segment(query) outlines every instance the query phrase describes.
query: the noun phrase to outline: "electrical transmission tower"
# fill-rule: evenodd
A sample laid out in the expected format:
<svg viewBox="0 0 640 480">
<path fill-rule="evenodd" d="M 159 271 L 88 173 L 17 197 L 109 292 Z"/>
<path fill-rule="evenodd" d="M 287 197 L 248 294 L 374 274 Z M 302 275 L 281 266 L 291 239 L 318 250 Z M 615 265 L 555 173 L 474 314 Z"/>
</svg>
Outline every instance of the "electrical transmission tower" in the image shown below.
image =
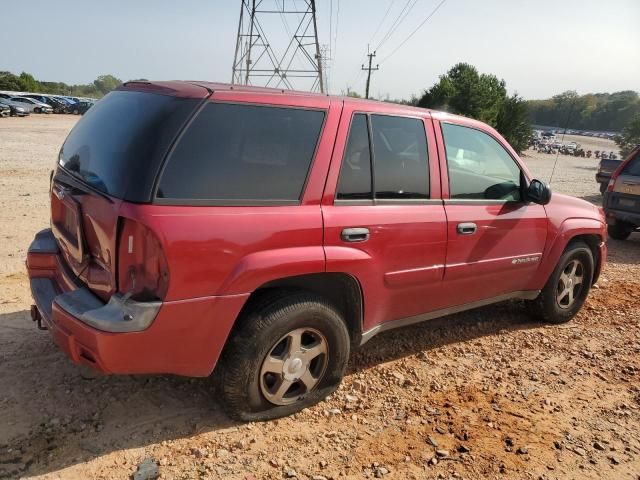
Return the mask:
<svg viewBox="0 0 640 480">
<path fill-rule="evenodd" d="M 322 57 L 318 41 L 315 0 L 276 0 L 276 8 L 270 8 L 273 4 L 265 5 L 267 0 L 241 0 L 241 6 L 234 60 L 232 70 L 232 84 L 259 85 L 278 88 L 294 89 L 294 84 L 306 83 L 307 90 L 325 93 L 325 83 L 323 75 Z M 277 43 L 271 43 L 267 37 L 267 29 L 272 37 L 280 37 L 281 49 Z M 276 25 L 277 15 L 282 20 L 282 24 Z M 292 21 L 295 29 L 290 29 L 288 20 Z"/>
</svg>

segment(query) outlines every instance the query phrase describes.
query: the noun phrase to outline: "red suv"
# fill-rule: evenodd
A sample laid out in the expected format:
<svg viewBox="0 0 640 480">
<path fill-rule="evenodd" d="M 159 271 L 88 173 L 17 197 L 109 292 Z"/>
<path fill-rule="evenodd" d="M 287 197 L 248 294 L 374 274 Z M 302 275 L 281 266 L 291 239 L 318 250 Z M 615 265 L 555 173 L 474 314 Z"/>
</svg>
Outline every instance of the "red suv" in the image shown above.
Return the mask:
<svg viewBox="0 0 640 480">
<path fill-rule="evenodd" d="M 532 177 L 515 152 L 495 130 L 480 122 L 450 114 L 380 102 L 210 83 L 180 82 L 129 82 L 99 101 L 74 127 L 61 149 L 51 181 L 51 228 L 37 234 L 28 252 L 27 265 L 35 304 L 31 314 L 72 360 L 110 374 L 168 373 L 205 378 L 214 372 L 225 407 L 233 417 L 255 420 L 286 415 L 318 402 L 337 388 L 352 350 L 382 331 L 509 299 L 528 299 L 543 320 L 566 322 L 581 308 L 606 259 L 606 227 L 602 211 L 582 200 L 555 194 Z"/>
</svg>

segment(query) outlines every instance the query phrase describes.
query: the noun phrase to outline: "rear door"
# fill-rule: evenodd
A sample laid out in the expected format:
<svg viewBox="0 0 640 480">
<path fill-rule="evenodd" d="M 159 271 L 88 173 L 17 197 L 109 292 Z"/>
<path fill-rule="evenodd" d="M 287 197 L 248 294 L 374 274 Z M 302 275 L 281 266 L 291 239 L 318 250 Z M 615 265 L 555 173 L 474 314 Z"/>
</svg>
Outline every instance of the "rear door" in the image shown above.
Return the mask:
<svg viewBox="0 0 640 480">
<path fill-rule="evenodd" d="M 444 203 L 447 217 L 449 238 L 444 279 L 444 297 L 449 305 L 460 305 L 500 296 L 524 289 L 539 265 L 547 237 L 547 217 L 543 206 L 523 201 L 522 196 L 526 175 L 512 154 L 495 136 L 469 125 L 446 122 L 439 122 L 436 130 L 440 139 L 443 180 L 446 190 Z"/>
<path fill-rule="evenodd" d="M 386 321 L 402 319 L 440 308 L 440 291 L 446 247 L 446 221 L 440 193 L 439 171 L 430 117 L 407 115 L 405 110 L 377 113 L 361 111 L 359 105 L 346 102 L 342 114 L 323 202 L 324 240 L 327 270 L 350 273 L 359 280 L 364 298 L 364 332 Z"/>
</svg>

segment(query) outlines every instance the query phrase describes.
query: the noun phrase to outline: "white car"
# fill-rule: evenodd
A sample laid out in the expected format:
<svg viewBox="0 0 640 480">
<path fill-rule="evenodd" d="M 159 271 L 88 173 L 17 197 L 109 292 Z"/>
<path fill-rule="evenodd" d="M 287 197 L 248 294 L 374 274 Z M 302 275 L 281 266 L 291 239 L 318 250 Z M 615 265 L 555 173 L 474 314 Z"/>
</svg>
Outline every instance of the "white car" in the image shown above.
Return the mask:
<svg viewBox="0 0 640 480">
<path fill-rule="evenodd" d="M 19 103 L 27 112 L 42 113 L 48 113 L 46 114 L 54 113 L 52 107 L 46 104 L 34 99 L 25 97 L 13 97 L 10 99 L 12 102 Z"/>
</svg>

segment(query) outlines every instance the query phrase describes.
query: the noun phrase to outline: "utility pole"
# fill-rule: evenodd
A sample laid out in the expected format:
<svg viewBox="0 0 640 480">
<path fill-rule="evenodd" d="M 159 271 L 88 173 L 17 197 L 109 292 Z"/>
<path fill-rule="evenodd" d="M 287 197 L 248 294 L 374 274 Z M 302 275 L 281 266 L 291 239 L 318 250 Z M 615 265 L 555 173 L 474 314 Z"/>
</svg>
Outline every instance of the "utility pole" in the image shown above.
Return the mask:
<svg viewBox="0 0 640 480">
<path fill-rule="evenodd" d="M 241 5 L 234 58 L 232 69 L 232 83 L 290 89 L 298 88 L 325 93 L 326 87 L 323 59 L 319 44 L 316 16 L 316 0 L 278 0 L 272 3 L 261 0 L 240 0 Z M 274 24 L 273 18 L 282 20 L 282 30 Z M 281 40 L 281 42 L 270 42 L 267 36 Z M 289 30 L 289 21 L 296 28 Z"/>
<path fill-rule="evenodd" d="M 363 64 L 361 68 L 363 70 L 367 70 L 368 72 L 366 86 L 366 91 L 365 98 L 368 99 L 369 97 L 370 82 L 371 76 L 371 72 L 379 70 L 379 64 L 378 66 L 377 64 L 375 68 L 372 68 L 372 59 L 376 56 L 376 52 L 375 51 L 366 55 L 369 57 L 368 65 L 367 69 Z"/>
</svg>

